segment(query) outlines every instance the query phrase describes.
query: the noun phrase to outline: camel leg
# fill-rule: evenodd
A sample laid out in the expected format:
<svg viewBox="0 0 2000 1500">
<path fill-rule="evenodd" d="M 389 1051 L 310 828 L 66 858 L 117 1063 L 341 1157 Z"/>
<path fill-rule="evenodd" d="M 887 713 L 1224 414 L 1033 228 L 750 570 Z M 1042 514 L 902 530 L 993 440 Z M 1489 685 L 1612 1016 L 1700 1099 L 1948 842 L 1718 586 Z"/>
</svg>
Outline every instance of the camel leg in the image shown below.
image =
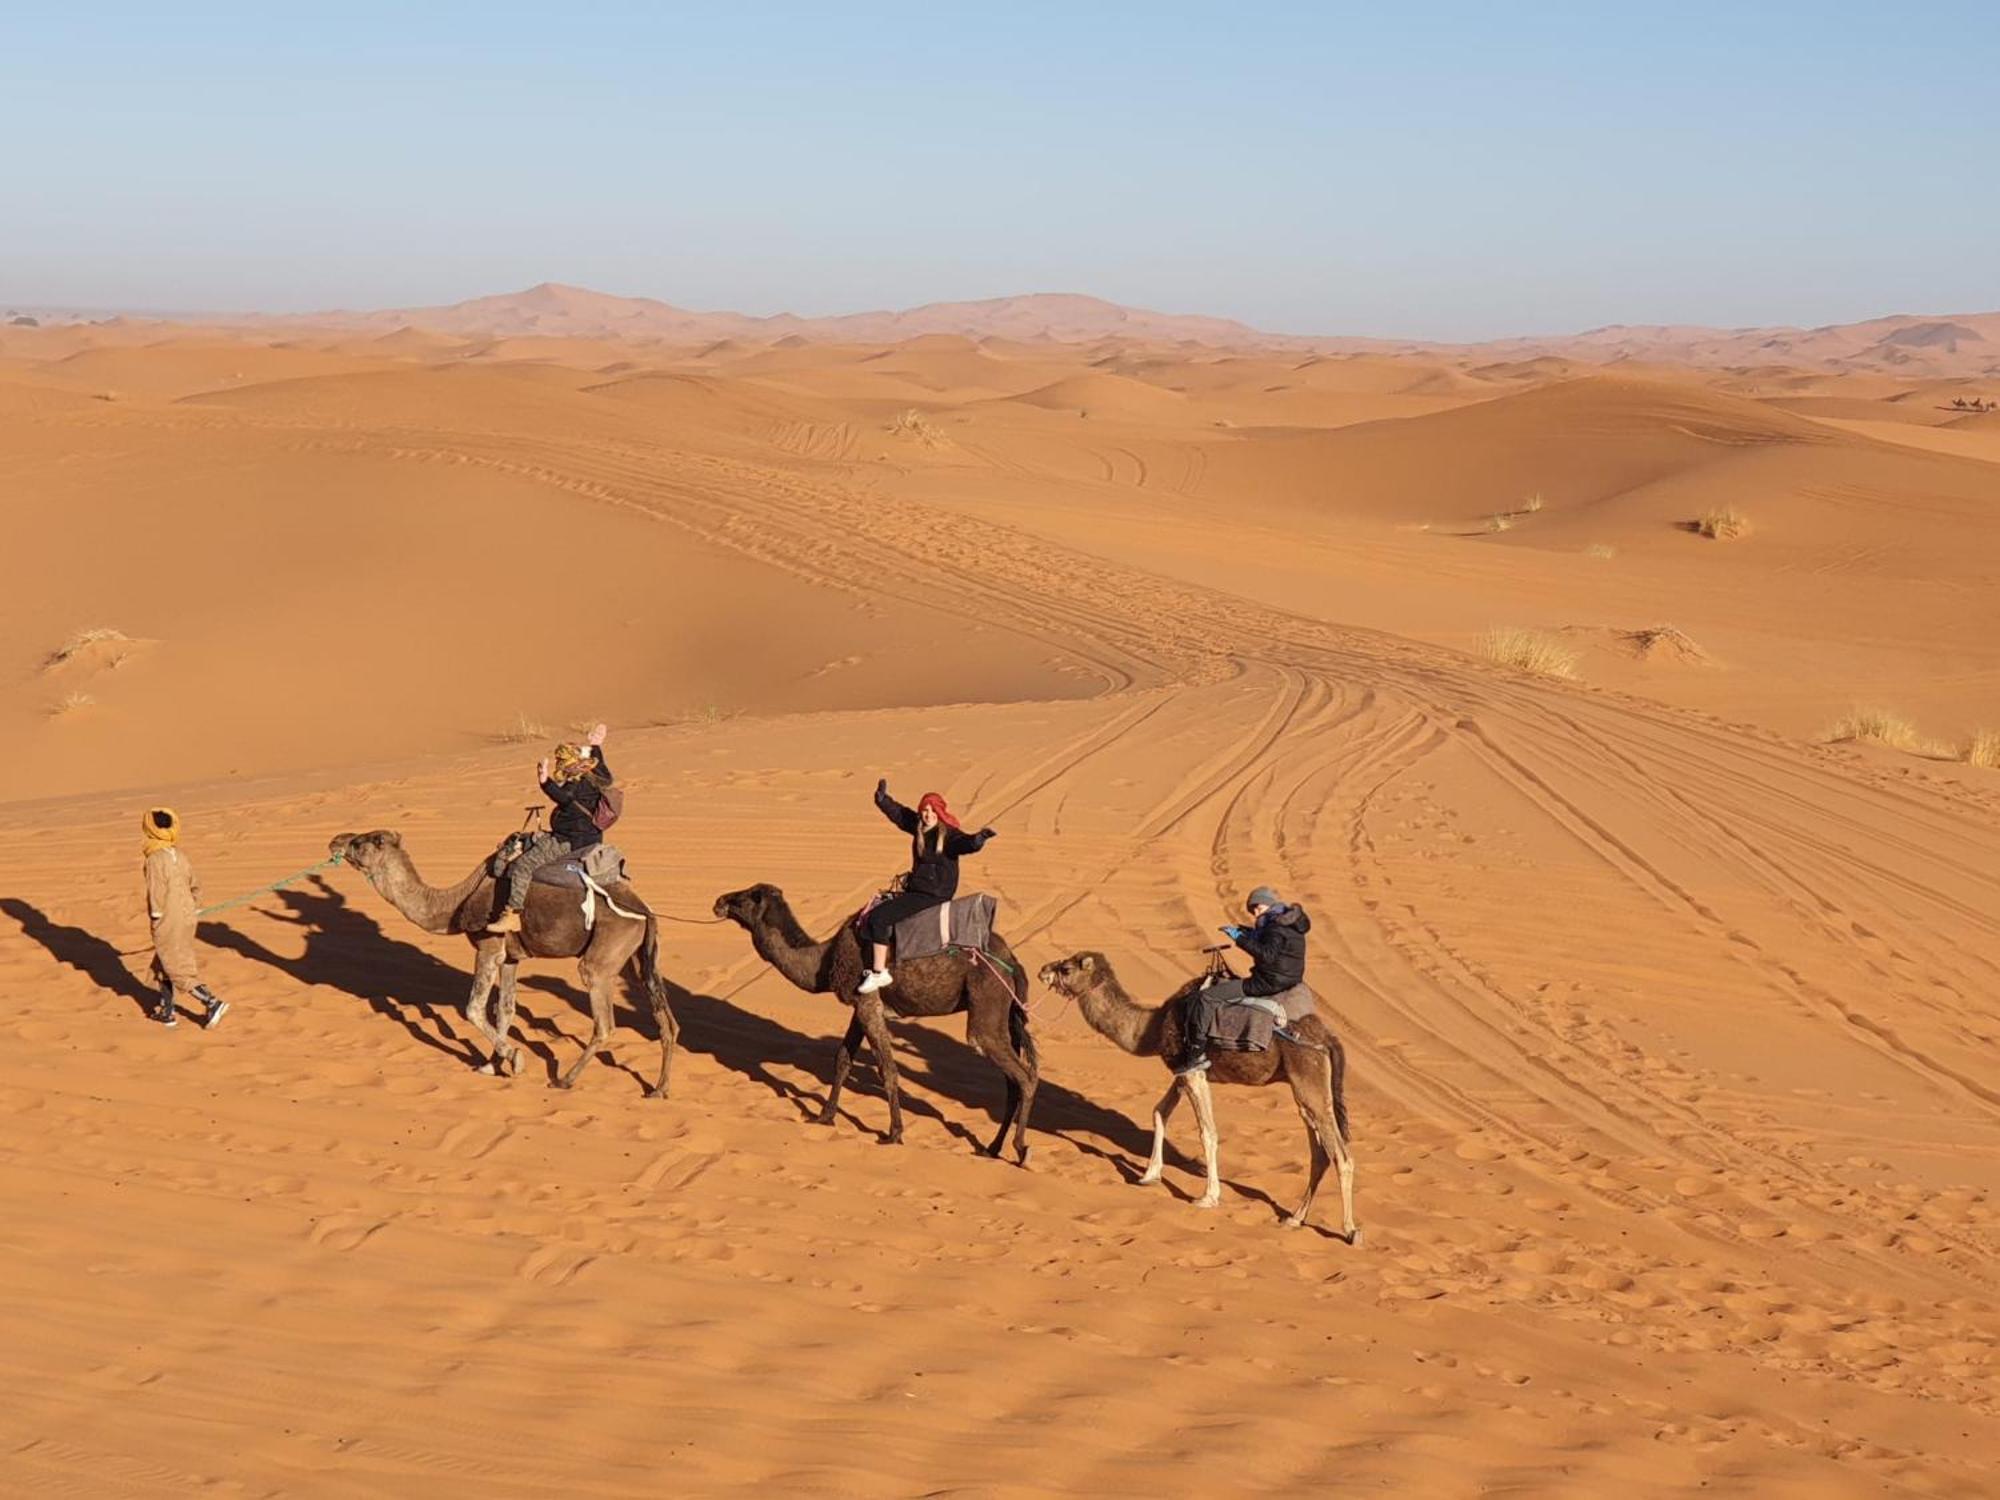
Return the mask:
<svg viewBox="0 0 2000 1500">
<path fill-rule="evenodd" d="M 983 1153 L 990 1157 L 998 1157 L 1010 1129 L 1023 1122 L 1016 1132 L 1017 1159 L 1024 1165 L 1027 1157 L 1024 1120 L 1024 1102 L 1031 1099 L 1036 1081 L 1025 1063 L 1015 1052 L 1008 1034 L 1008 1017 L 1004 1009 L 997 1015 L 984 1006 L 975 1015 L 967 1033 L 976 1050 L 1002 1072 L 1006 1085 L 1005 1105 L 997 1133 Z M 1009 998 L 1003 1004 L 1010 1008 L 1013 1002 Z"/>
<path fill-rule="evenodd" d="M 475 950 L 475 965 L 470 989 L 461 1014 L 486 1042 L 489 1055 L 497 1038 L 487 1017 L 488 1000 L 498 978 L 502 954 L 502 945 L 495 942 L 479 944 Z M 483 1056 L 480 1047 L 472 1046 L 474 1064 L 481 1073 L 491 1074 L 497 1071 L 490 1055 Z"/>
<path fill-rule="evenodd" d="M 1146 1170 L 1138 1181 L 1138 1185 L 1156 1185 L 1162 1180 L 1164 1151 L 1168 1120 L 1178 1106 L 1184 1092 L 1181 1079 L 1177 1076 L 1170 1083 L 1167 1092 L 1156 1105 L 1153 1116 L 1154 1133 L 1150 1158 Z"/>
<path fill-rule="evenodd" d="M 1214 1117 L 1212 1096 L 1206 1072 L 1186 1074 L 1186 1083 L 1200 1129 L 1206 1172 L 1206 1188 L 1195 1206 L 1206 1209 L 1218 1206 L 1221 1197 L 1218 1158 L 1218 1135 Z"/>
<path fill-rule="evenodd" d="M 865 1028 L 858 1012 L 851 1018 L 849 1026 L 837 1049 L 831 1086 L 825 1103 L 813 1123 L 821 1125 L 834 1124 L 839 1099 L 855 1057 L 865 1033 Z"/>
<path fill-rule="evenodd" d="M 1299 1206 L 1284 1222 L 1287 1228 L 1300 1228 L 1306 1223 L 1329 1161 L 1329 1156 L 1323 1141 L 1323 1123 L 1313 1108 L 1303 1098 L 1296 1101 L 1307 1132 L 1310 1160 L 1308 1181 L 1304 1196 Z"/>
<path fill-rule="evenodd" d="M 856 1012 L 862 1023 L 877 1060 L 887 1098 L 890 1118 L 890 1128 L 883 1140 L 885 1144 L 902 1144 L 903 1136 L 898 1069 L 893 1055 L 892 1040 L 883 1006 L 874 995 L 857 998 Z"/>
<path fill-rule="evenodd" d="M 518 959 L 503 957 L 499 978 L 499 993 L 494 1022 L 495 1062 L 497 1070 L 511 1077 L 519 1073 L 521 1048 L 511 1039 L 517 1003 Z"/>
<path fill-rule="evenodd" d="M 587 1065 L 607 1044 L 614 1025 L 614 1003 L 612 991 L 617 972 L 616 968 L 609 974 L 597 974 L 591 964 L 580 965 L 580 977 L 588 986 L 592 1018 L 592 1031 L 579 1057 L 566 1072 L 552 1082 L 552 1087 L 569 1089 Z"/>
<path fill-rule="evenodd" d="M 1354 1165 L 1349 1144 L 1334 1116 L 1330 1113 L 1318 1121 L 1324 1149 L 1331 1154 L 1338 1172 L 1342 1200 L 1343 1236 L 1350 1246 L 1361 1245 L 1361 1232 L 1354 1213 Z"/>
<path fill-rule="evenodd" d="M 648 1098 L 667 1098 L 670 1070 L 677 1046 L 678 1022 L 671 1008 L 666 990 L 663 984 L 650 995 L 653 1013 L 661 1040 L 661 1063 L 658 1081 L 649 1092 Z"/>
</svg>

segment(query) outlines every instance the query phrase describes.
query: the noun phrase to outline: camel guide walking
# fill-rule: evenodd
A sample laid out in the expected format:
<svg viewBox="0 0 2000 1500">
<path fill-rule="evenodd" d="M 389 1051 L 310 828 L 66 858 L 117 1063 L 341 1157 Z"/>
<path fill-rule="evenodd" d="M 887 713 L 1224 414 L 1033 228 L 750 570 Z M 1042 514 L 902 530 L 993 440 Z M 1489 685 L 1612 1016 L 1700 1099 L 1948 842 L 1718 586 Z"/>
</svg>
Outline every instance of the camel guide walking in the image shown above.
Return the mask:
<svg viewBox="0 0 2000 1500">
<path fill-rule="evenodd" d="M 153 970 L 161 988 L 154 1017 L 167 1027 L 177 1026 L 177 995 L 184 995 L 203 1004 L 202 1029 L 212 1029 L 229 1008 L 200 981 L 196 959 L 195 934 L 199 885 L 186 853 L 179 846 L 181 827 L 177 813 L 168 808 L 154 808 L 143 814 L 143 867 L 154 957 Z"/>
<path fill-rule="evenodd" d="M 597 845 L 622 810 L 622 794 L 613 789 L 613 777 L 601 749 L 609 730 L 602 722 L 593 728 L 583 745 L 565 744 L 557 746 L 552 759 L 543 759 L 536 772 L 542 790 L 556 805 L 550 819 L 550 832 L 536 835 L 508 868 L 505 908 L 485 929 L 491 933 L 521 932 L 521 916 L 535 872 L 544 866 Z"/>
</svg>

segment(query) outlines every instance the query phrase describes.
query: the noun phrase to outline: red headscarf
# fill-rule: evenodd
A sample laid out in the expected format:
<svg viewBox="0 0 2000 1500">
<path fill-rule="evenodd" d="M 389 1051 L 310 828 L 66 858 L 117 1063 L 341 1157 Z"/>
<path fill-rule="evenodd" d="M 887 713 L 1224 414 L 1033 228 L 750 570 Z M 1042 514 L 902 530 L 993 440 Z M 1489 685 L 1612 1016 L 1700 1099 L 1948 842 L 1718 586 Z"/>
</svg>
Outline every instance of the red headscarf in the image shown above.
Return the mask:
<svg viewBox="0 0 2000 1500">
<path fill-rule="evenodd" d="M 922 797 L 918 805 L 919 814 L 926 809 L 934 810 L 940 823 L 954 830 L 962 831 L 962 824 L 950 811 L 942 794 L 927 791 Z"/>
</svg>

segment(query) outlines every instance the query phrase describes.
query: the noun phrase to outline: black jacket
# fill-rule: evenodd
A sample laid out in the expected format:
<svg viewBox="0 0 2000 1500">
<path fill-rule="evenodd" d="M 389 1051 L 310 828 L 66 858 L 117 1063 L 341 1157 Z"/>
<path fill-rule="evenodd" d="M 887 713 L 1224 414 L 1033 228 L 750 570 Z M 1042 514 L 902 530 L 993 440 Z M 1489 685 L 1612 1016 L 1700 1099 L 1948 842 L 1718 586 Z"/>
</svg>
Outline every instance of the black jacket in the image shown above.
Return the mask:
<svg viewBox="0 0 2000 1500">
<path fill-rule="evenodd" d="M 958 861 L 961 856 L 979 851 L 991 836 L 990 829 L 971 835 L 941 824 L 928 835 L 920 836 L 918 812 L 892 799 L 886 791 L 877 788 L 875 804 L 892 823 L 912 837 L 912 865 L 905 882 L 906 892 L 946 901 L 955 896 L 959 878 Z"/>
<path fill-rule="evenodd" d="M 599 788 L 589 776 L 580 776 L 566 783 L 545 780 L 542 784 L 543 792 L 557 804 L 550 818 L 550 832 L 569 843 L 573 851 L 594 847 L 603 840 L 603 833 L 595 824 L 593 816 L 601 800 Z M 613 778 L 600 748 L 593 746 L 591 752 L 595 765 L 595 775 L 608 785 Z"/>
<path fill-rule="evenodd" d="M 1304 981 L 1307 932 L 1312 924 L 1303 907 L 1291 905 L 1269 911 L 1255 928 L 1236 940 L 1238 947 L 1251 956 L 1253 963 L 1252 974 L 1244 981 L 1243 993 L 1252 996 L 1272 996 Z"/>
</svg>

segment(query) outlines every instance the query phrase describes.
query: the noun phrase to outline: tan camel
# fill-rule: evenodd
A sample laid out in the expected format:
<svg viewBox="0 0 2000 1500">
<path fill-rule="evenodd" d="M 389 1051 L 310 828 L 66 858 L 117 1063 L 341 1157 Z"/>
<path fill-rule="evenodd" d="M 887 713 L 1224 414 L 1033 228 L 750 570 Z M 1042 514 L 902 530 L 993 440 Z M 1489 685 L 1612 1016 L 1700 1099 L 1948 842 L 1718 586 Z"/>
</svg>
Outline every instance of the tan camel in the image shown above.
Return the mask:
<svg viewBox="0 0 2000 1500">
<path fill-rule="evenodd" d="M 1141 1183 L 1148 1186 L 1161 1181 L 1167 1120 L 1184 1092 L 1193 1104 L 1201 1133 L 1207 1186 L 1196 1206 L 1210 1209 L 1220 1202 L 1218 1146 L 1210 1083 L 1264 1086 L 1282 1080 L 1289 1084 L 1308 1133 L 1311 1162 L 1304 1201 L 1284 1223 L 1293 1229 L 1305 1224 L 1329 1160 L 1338 1166 L 1343 1212 L 1343 1235 L 1351 1246 L 1361 1242 L 1353 1211 L 1353 1170 L 1344 1097 L 1345 1057 L 1339 1038 L 1315 1014 L 1290 1027 L 1298 1042 L 1276 1037 L 1272 1048 L 1263 1052 L 1215 1051 L 1208 1070 L 1175 1077 L 1155 1109 L 1152 1153 Z M 1192 980 L 1159 1008 L 1144 1007 L 1127 995 L 1102 953 L 1083 952 L 1044 966 L 1038 974 L 1041 984 L 1075 1000 L 1087 1024 L 1130 1054 L 1160 1058 L 1163 1064 L 1180 1054 L 1183 999 L 1202 982 Z"/>
<path fill-rule="evenodd" d="M 817 942 L 804 932 L 778 886 L 761 884 L 717 897 L 714 915 L 733 920 L 750 933 L 756 952 L 803 991 L 834 994 L 855 1013 L 837 1051 L 830 1093 L 815 1123 L 833 1124 L 839 1098 L 860 1042 L 866 1035 L 880 1066 L 890 1110 L 889 1144 L 902 1141 L 898 1072 L 892 1054 L 884 1007 L 904 1017 L 929 1017 L 968 1011 L 968 1042 L 1004 1075 L 1007 1096 L 999 1130 L 984 1154 L 998 1156 L 1011 1125 L 1014 1131 L 1017 1162 L 1025 1166 L 1029 1153 L 1026 1130 L 1039 1078 L 1037 1053 L 1027 1024 L 1025 970 L 998 933 L 989 940 L 1001 972 L 976 959 L 956 954 L 943 954 L 892 964 L 893 985 L 865 996 L 857 988 L 866 967 L 852 922 L 845 923 L 833 937 Z"/>
<path fill-rule="evenodd" d="M 498 908 L 498 889 L 485 861 L 455 886 L 437 889 L 424 883 L 395 831 L 338 835 L 329 842 L 329 852 L 362 871 L 377 891 L 411 921 L 428 933 L 464 935 L 474 946 L 475 968 L 464 1014 L 493 1050 L 480 1072 L 513 1074 L 519 1070 L 520 1050 L 510 1036 L 515 1009 L 517 968 L 523 958 L 578 958 L 578 978 L 589 994 L 593 1026 L 581 1056 L 550 1085 L 567 1089 L 608 1041 L 614 1026 L 613 985 L 629 967 L 645 991 L 659 1030 L 662 1056 L 659 1077 L 647 1097 L 665 1098 L 679 1030 L 657 962 L 657 920 L 629 884 L 621 880 L 606 888 L 619 907 L 645 916 L 635 921 L 597 903 L 594 926 L 586 930 L 576 892 L 543 884 L 532 885 L 519 932 L 499 936 L 483 930 Z M 487 1002 L 497 983 L 499 996 L 490 1021 Z"/>
</svg>

